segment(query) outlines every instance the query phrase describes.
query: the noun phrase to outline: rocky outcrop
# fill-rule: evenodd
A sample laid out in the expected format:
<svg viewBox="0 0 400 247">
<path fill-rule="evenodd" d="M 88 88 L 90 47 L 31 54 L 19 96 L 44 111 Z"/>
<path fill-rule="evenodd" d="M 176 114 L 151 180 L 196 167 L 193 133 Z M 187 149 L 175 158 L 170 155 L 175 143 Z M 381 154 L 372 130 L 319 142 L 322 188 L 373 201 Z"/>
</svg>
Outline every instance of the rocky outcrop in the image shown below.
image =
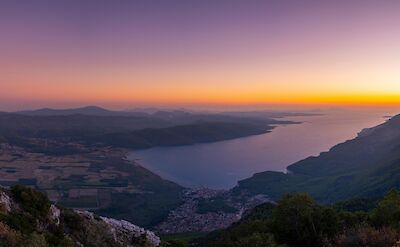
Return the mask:
<svg viewBox="0 0 400 247">
<path fill-rule="evenodd" d="M 60 223 L 60 217 L 61 213 L 60 209 L 55 206 L 56 205 L 51 205 L 50 210 L 50 219 L 58 226 Z"/>
<path fill-rule="evenodd" d="M 12 207 L 12 201 L 8 194 L 3 191 L 1 191 L 0 194 L 0 205 L 5 212 L 10 212 Z"/>
<path fill-rule="evenodd" d="M 87 211 L 74 210 L 62 207 L 52 204 L 45 195 L 31 188 L 20 186 L 16 186 L 10 190 L 4 189 L 0 189 L 0 211 L 2 215 L 0 222 L 0 246 L 18 247 L 23 246 L 27 243 L 31 244 L 34 241 L 39 241 L 42 245 L 34 245 L 37 246 L 48 246 L 50 240 L 45 236 L 52 236 L 51 241 L 59 246 L 70 246 L 79 247 L 90 246 L 113 247 L 155 247 L 160 246 L 161 240 L 152 232 L 124 220 L 118 220 L 99 216 Z"/>
<path fill-rule="evenodd" d="M 151 247 L 156 247 L 160 245 L 161 241 L 159 237 L 154 233 L 150 231 L 135 225 L 127 221 L 123 220 L 118 220 L 110 218 L 97 216 L 91 212 L 85 211 L 76 210 L 75 212 L 89 220 L 94 224 L 98 224 L 99 219 L 106 224 L 108 229 L 116 242 L 123 246 L 130 247 L 142 246 Z"/>
<path fill-rule="evenodd" d="M 159 246 L 161 242 L 160 238 L 157 236 L 152 232 L 144 229 L 124 220 L 117 220 L 109 218 L 103 217 L 99 217 L 110 226 L 112 231 L 114 234 L 116 241 L 122 242 L 131 240 L 133 238 L 145 238 L 145 239 L 149 246 Z"/>
</svg>

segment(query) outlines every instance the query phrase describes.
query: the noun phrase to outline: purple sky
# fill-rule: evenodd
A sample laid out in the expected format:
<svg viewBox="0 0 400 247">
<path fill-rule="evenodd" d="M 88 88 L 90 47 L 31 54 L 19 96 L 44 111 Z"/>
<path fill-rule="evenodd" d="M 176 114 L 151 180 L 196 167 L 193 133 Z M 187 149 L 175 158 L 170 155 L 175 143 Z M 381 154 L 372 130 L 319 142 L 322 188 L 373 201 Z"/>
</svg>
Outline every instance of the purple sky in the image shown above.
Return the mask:
<svg viewBox="0 0 400 247">
<path fill-rule="evenodd" d="M 339 0 L 333 1 L 303 1 L 201 0 L 197 1 L 183 0 L 134 1 L 102 0 L 34 0 L 10 0 L 0 2 L 0 88 L 0 109 L 52 105 L 61 106 L 96 103 L 114 106 L 173 104 L 201 104 L 205 102 L 240 103 L 256 103 L 317 101 L 321 94 L 324 98 L 345 97 L 344 90 L 359 97 L 375 94 L 380 97 L 387 95 L 391 97 L 400 95 L 399 79 L 400 53 L 400 1 Z"/>
</svg>

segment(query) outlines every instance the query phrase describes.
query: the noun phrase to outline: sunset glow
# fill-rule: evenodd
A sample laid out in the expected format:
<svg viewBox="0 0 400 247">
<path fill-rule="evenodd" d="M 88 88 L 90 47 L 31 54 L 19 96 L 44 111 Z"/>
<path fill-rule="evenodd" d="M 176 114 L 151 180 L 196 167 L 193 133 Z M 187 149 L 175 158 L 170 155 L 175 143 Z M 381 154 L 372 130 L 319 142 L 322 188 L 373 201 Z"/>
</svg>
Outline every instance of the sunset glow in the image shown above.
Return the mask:
<svg viewBox="0 0 400 247">
<path fill-rule="evenodd" d="M 15 109 L 31 107 L 97 104 L 113 107 L 152 106 L 287 104 L 341 104 L 391 105 L 400 104 L 400 1 L 394 1 L 255 1 L 183 1 L 179 0 L 165 1 L 100 1 L 1 1 L 0 10 L 0 109 Z"/>
</svg>

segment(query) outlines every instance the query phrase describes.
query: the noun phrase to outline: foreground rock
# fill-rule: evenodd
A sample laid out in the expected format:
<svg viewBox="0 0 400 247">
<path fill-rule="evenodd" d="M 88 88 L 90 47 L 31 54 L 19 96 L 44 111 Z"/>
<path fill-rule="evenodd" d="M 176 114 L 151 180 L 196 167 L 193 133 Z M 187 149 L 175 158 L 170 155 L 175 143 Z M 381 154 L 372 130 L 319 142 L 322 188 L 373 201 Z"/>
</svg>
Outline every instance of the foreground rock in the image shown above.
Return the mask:
<svg viewBox="0 0 400 247">
<path fill-rule="evenodd" d="M 134 246 L 138 244 L 145 244 L 145 246 L 159 246 L 161 242 L 160 238 L 150 231 L 135 225 L 127 221 L 123 220 L 118 220 L 110 218 L 104 217 L 99 217 L 92 213 L 87 211 L 80 211 L 76 210 L 75 212 L 90 221 L 94 224 L 100 219 L 109 226 L 109 231 L 112 233 L 114 240 L 123 246 Z"/>
<path fill-rule="evenodd" d="M 0 246 L 7 246 L 11 247 L 28 246 L 46 247 L 50 246 L 75 247 L 155 247 L 160 245 L 160 239 L 152 232 L 123 220 L 117 220 L 104 217 L 100 217 L 88 211 L 79 211 L 56 206 L 51 204 L 45 195 L 30 188 L 20 186 L 16 186 L 10 190 L 0 189 Z"/>
</svg>

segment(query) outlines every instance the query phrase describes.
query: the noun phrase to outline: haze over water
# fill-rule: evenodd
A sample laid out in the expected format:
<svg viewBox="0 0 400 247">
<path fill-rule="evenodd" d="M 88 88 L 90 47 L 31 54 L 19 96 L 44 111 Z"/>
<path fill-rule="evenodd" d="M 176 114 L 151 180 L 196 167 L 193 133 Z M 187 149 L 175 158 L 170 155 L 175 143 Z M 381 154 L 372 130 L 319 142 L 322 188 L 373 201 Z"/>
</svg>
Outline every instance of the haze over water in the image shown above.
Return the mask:
<svg viewBox="0 0 400 247">
<path fill-rule="evenodd" d="M 220 142 L 174 147 L 158 147 L 145 150 L 134 151 L 130 154 L 130 158 L 139 159 L 140 164 L 163 177 L 188 187 L 198 187 L 202 186 L 219 189 L 226 189 L 235 186 L 239 180 L 250 177 L 255 173 L 269 170 L 278 171 L 285 171 L 287 166 L 306 157 L 318 155 L 320 152 L 327 151 L 333 146 L 337 144 L 353 138 L 364 128 L 372 127 L 384 122 L 386 117 L 397 113 L 393 110 L 365 111 L 358 111 L 338 110 L 323 112 L 325 115 L 306 117 L 295 117 L 285 118 L 286 120 L 301 121 L 303 124 L 281 125 L 277 127 L 270 133 Z"/>
</svg>

